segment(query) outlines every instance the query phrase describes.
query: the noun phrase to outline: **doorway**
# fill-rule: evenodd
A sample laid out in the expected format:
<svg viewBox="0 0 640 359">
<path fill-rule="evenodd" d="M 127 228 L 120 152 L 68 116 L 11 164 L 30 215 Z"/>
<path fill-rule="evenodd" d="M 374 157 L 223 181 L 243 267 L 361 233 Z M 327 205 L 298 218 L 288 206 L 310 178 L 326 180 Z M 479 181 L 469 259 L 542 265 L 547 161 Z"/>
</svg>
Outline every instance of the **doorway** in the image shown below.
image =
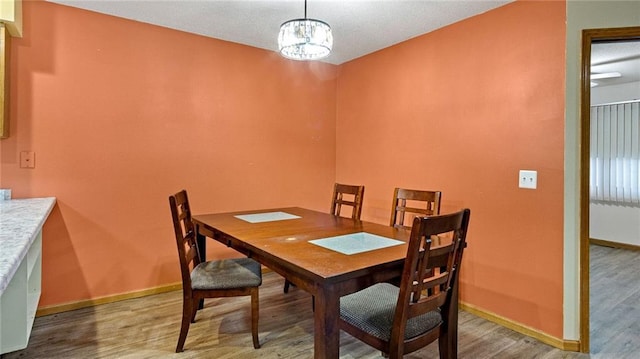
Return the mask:
<svg viewBox="0 0 640 359">
<path fill-rule="evenodd" d="M 582 31 L 581 58 L 580 122 L 580 234 L 580 352 L 589 352 L 590 345 L 589 284 L 590 286 L 589 273 L 590 264 L 589 235 L 590 195 L 589 188 L 590 166 L 590 140 L 591 72 L 591 47 L 593 43 L 616 41 L 640 40 L 640 27 L 630 27 L 626 28 L 592 29 Z"/>
</svg>

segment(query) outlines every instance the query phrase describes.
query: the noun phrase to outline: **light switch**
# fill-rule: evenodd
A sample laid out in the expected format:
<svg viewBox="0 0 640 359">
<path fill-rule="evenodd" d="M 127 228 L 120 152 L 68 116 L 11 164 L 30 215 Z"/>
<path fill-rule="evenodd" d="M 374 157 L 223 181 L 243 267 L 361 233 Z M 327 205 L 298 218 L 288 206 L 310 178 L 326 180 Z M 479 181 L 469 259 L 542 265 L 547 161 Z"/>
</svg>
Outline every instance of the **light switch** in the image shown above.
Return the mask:
<svg viewBox="0 0 640 359">
<path fill-rule="evenodd" d="M 20 168 L 35 168 L 35 152 L 26 151 L 22 151 L 21 153 L 20 151 Z"/>
<path fill-rule="evenodd" d="M 520 170 L 519 173 L 519 188 L 536 189 L 537 187 L 537 171 L 531 170 Z"/>
</svg>

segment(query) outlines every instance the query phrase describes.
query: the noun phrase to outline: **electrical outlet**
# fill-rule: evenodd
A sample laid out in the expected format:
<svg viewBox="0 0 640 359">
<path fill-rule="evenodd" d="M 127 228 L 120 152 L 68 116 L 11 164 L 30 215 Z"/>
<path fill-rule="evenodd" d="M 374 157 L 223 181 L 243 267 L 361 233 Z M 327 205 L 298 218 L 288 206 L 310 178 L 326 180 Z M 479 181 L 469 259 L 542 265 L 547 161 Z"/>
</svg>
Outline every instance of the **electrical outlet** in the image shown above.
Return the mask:
<svg viewBox="0 0 640 359">
<path fill-rule="evenodd" d="M 35 152 L 26 151 L 22 151 L 21 153 L 20 151 L 20 168 L 35 168 Z"/>
<path fill-rule="evenodd" d="M 519 188 L 536 189 L 537 187 L 537 171 L 531 170 L 520 170 L 519 173 Z"/>
</svg>

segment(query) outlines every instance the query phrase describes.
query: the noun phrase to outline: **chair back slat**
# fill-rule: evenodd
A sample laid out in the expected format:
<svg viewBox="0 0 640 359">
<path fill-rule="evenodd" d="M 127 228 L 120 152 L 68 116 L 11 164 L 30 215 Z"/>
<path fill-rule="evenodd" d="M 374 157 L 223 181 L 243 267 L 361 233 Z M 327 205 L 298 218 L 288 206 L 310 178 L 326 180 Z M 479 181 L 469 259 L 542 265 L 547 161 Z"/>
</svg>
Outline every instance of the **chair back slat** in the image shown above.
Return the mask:
<svg viewBox="0 0 640 359">
<path fill-rule="evenodd" d="M 415 277 L 410 285 L 411 285 L 412 296 L 411 300 L 415 303 L 421 300 L 422 294 L 424 292 L 432 293 L 444 290 L 448 284 L 449 271 L 448 270 L 449 258 L 454 257 L 450 255 L 454 248 L 453 242 L 437 248 L 433 248 L 431 239 L 424 239 L 427 237 L 422 237 L 421 244 L 422 247 L 417 254 L 417 260 L 416 264 Z"/>
<path fill-rule="evenodd" d="M 341 215 L 342 206 L 344 205 L 352 207 L 352 213 L 351 218 L 358 220 L 360 220 L 364 194 L 364 185 L 351 185 L 335 183 L 332 199 L 331 208 L 331 214 L 337 216 Z M 348 194 L 348 198 L 344 196 Z"/>
<path fill-rule="evenodd" d="M 418 282 L 415 282 L 413 286 L 414 288 L 414 293 L 421 293 L 426 290 L 437 287 L 447 284 L 448 278 L 450 273 L 445 271 L 443 272 L 437 272 L 426 274 L 429 275 L 428 279 L 423 280 Z M 412 297 L 413 301 L 419 300 L 421 295 L 417 294 Z"/>
<path fill-rule="evenodd" d="M 196 259 L 199 260 L 199 256 L 198 254 L 197 247 L 188 247 L 188 249 L 185 254 L 185 258 L 191 270 L 198 264 L 194 263 Z"/>
<path fill-rule="evenodd" d="M 405 223 L 411 223 L 412 219 L 407 215 L 420 216 L 429 216 L 438 215 L 440 211 L 441 191 L 435 191 L 415 190 L 400 188 L 395 188 L 391 207 L 390 226 L 398 228 L 402 228 L 407 229 L 411 227 Z"/>
<path fill-rule="evenodd" d="M 435 310 L 439 308 L 444 305 L 447 298 L 447 292 L 439 292 L 429 296 L 426 300 L 424 299 L 424 303 L 421 305 L 413 305 L 408 308 L 407 317 L 412 318 Z"/>
<path fill-rule="evenodd" d="M 190 274 L 191 270 L 200 263 L 200 258 L 196 240 L 195 229 L 192 220 L 190 207 L 186 191 L 182 190 L 174 195 L 170 196 L 169 199 L 173 223 L 180 263 L 183 286 L 183 291 L 191 291 L 191 279 Z"/>
</svg>

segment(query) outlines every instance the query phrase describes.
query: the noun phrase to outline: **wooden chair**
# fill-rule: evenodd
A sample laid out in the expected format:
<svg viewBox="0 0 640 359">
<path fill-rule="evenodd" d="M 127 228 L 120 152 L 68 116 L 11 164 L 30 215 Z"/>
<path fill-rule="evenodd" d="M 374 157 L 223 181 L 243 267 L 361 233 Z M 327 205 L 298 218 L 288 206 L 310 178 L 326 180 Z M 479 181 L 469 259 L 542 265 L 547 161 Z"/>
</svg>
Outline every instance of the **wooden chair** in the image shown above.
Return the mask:
<svg viewBox="0 0 640 359">
<path fill-rule="evenodd" d="M 344 205 L 352 207 L 351 219 L 360 220 L 362 210 L 362 206 L 364 194 L 364 185 L 350 185 L 335 183 L 333 193 L 330 213 L 336 216 L 340 216 L 342 207 Z M 284 287 L 283 290 L 287 294 L 292 283 L 285 279 Z M 344 197 L 345 194 L 352 196 L 350 200 Z"/>
<path fill-rule="evenodd" d="M 414 190 L 399 188 L 395 188 L 391 211 L 390 224 L 392 227 L 409 229 L 410 226 L 405 225 L 405 215 L 407 212 L 424 216 L 438 215 L 440 212 L 441 191 L 434 191 Z M 416 207 L 420 201 L 425 203 L 420 208 Z M 406 218 L 410 221 L 412 219 Z"/>
<path fill-rule="evenodd" d="M 352 212 L 351 219 L 360 220 L 364 194 L 364 185 L 350 185 L 335 183 L 332 199 L 331 209 L 330 213 L 336 216 L 340 216 L 342 207 L 343 205 L 352 206 Z M 345 198 L 344 195 L 352 196 L 350 200 Z"/>
<path fill-rule="evenodd" d="M 458 296 L 452 294 L 457 288 L 463 251 L 466 246 L 466 236 L 470 215 L 470 209 L 465 209 L 457 213 L 427 217 L 416 217 L 414 220 L 400 287 L 387 283 L 379 283 L 358 292 L 340 298 L 340 328 L 356 338 L 381 351 L 392 359 L 401 357 L 405 354 L 419 349 L 438 339 L 439 343 L 440 358 L 454 358 L 457 352 L 457 330 L 449 331 L 450 327 L 457 328 L 457 306 L 453 305 Z M 431 236 L 443 236 L 450 239 L 447 244 L 432 247 Z"/>
<path fill-rule="evenodd" d="M 183 307 L 182 322 L 176 352 L 182 352 L 191 322 L 194 322 L 200 300 L 206 298 L 230 297 L 235 296 L 251 296 L 251 326 L 254 348 L 258 349 L 260 346 L 258 336 L 259 303 L 258 288 L 262 284 L 261 265 L 250 258 L 241 258 L 201 262 L 196 241 L 196 233 L 192 222 L 189 203 L 186 191 L 182 190 L 169 198 L 181 269 L 183 292 Z"/>
</svg>

